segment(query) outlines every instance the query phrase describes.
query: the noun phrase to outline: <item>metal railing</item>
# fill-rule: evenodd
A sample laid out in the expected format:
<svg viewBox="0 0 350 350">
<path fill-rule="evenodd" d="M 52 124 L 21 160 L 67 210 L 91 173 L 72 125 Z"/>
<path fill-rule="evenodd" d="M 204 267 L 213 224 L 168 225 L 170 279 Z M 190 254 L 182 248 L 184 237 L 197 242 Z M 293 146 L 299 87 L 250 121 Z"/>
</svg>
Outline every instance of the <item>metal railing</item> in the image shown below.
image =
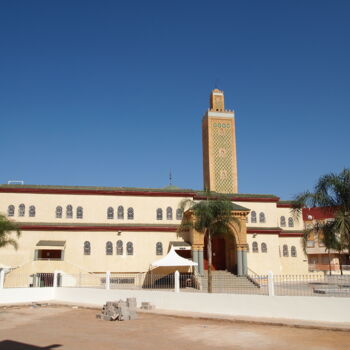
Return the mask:
<svg viewBox="0 0 350 350">
<path fill-rule="evenodd" d="M 13 272 L 0 276 L 0 288 L 42 287 L 83 288 L 117 289 L 134 290 L 169 291 L 208 293 L 208 278 L 207 274 L 202 275 L 189 273 L 180 273 L 177 278 L 175 273 L 165 274 L 155 274 L 151 272 L 139 273 L 80 273 L 76 274 L 56 273 L 17 274 Z M 270 273 L 266 275 L 259 275 L 237 276 L 227 272 L 217 272 L 212 275 L 212 293 L 247 294 L 278 296 L 319 296 L 350 297 L 350 275 L 332 275 L 318 274 L 296 275 L 274 275 Z"/>
</svg>

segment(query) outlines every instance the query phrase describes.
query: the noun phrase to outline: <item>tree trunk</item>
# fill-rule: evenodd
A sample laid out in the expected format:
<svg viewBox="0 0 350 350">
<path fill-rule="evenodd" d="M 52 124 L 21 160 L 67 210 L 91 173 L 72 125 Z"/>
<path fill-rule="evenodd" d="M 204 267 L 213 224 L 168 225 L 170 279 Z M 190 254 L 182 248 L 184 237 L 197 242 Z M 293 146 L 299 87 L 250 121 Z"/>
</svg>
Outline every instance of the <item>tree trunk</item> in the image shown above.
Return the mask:
<svg viewBox="0 0 350 350">
<path fill-rule="evenodd" d="M 329 263 L 329 267 L 330 277 L 332 275 L 331 268 L 331 261 L 330 254 L 330 250 L 328 250 L 328 255 Z"/>
<path fill-rule="evenodd" d="M 208 293 L 212 293 L 212 247 L 211 234 L 209 229 L 208 231 L 207 248 L 208 266 Z"/>
<path fill-rule="evenodd" d="M 340 252 L 338 254 L 339 263 L 341 274 L 342 275 L 343 275 L 342 256 Z"/>
</svg>

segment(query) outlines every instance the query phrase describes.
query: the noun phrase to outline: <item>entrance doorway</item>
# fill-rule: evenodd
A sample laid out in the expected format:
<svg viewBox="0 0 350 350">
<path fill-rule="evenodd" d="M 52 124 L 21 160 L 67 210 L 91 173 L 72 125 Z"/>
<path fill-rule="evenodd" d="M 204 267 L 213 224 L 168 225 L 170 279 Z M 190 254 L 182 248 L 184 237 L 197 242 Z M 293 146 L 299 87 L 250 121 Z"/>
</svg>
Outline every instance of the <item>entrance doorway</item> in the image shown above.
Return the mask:
<svg viewBox="0 0 350 350">
<path fill-rule="evenodd" d="M 226 248 L 225 239 L 220 237 L 216 237 L 212 238 L 212 269 L 215 270 L 225 270 L 227 266 L 226 265 Z M 207 270 L 208 268 L 208 264 L 207 243 L 207 237 L 205 237 L 204 256 L 204 269 Z"/>
</svg>

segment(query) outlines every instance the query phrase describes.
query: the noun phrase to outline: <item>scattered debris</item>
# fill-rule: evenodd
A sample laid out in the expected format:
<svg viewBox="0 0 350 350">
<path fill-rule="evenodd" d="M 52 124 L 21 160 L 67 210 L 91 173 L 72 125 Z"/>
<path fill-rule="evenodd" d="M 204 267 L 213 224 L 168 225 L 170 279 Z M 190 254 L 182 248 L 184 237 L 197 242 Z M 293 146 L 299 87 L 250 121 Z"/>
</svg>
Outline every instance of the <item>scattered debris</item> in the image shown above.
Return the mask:
<svg viewBox="0 0 350 350">
<path fill-rule="evenodd" d="M 133 320 L 137 318 L 136 307 L 137 306 L 136 302 L 136 298 L 129 298 L 125 301 L 121 300 L 113 302 L 108 302 L 102 307 L 102 312 L 96 315 L 96 319 L 97 318 L 109 321 L 114 321 L 119 320 L 117 321 Z"/>
<path fill-rule="evenodd" d="M 146 310 L 153 310 L 155 309 L 155 305 L 150 303 L 151 302 L 142 302 L 141 305 L 141 309 Z"/>
</svg>

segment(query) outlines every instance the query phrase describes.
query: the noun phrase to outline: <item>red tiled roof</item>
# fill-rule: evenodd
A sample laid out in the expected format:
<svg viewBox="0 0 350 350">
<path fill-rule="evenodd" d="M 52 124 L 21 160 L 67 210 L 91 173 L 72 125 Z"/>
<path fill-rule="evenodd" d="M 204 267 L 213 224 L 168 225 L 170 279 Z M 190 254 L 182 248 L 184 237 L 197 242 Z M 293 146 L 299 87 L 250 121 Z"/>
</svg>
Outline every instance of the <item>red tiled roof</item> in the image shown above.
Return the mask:
<svg viewBox="0 0 350 350">
<path fill-rule="evenodd" d="M 302 209 L 303 219 L 304 221 L 311 220 L 323 220 L 329 218 L 334 218 L 335 207 L 314 207 L 312 208 L 304 208 Z M 312 215 L 312 219 L 308 217 Z"/>
</svg>

